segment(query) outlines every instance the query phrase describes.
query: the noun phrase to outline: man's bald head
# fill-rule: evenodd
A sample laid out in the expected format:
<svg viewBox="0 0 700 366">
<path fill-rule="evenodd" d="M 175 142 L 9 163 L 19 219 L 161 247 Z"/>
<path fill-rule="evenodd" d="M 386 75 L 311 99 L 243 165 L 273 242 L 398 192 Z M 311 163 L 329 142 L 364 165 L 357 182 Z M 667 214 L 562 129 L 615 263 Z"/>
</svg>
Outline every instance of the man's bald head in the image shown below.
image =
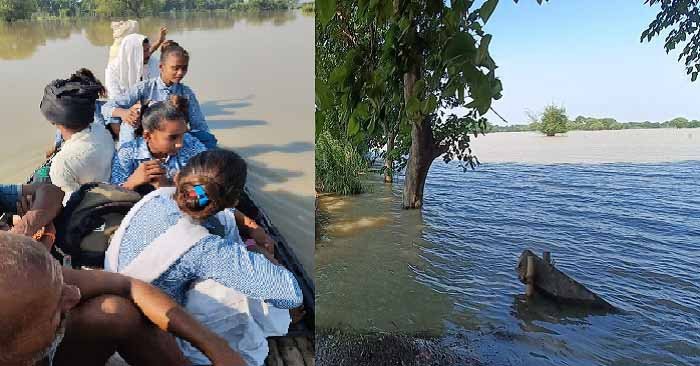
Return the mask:
<svg viewBox="0 0 700 366">
<path fill-rule="evenodd" d="M 7 232 L 0 232 L 0 290 L 5 290 L 5 286 L 16 287 L 17 281 L 28 281 L 35 282 L 38 276 L 58 280 L 61 273 L 60 268 L 43 245 L 32 239 L 25 236 L 12 234 Z"/>
<path fill-rule="evenodd" d="M 36 339 L 34 330 L 45 330 L 47 323 L 54 319 L 61 296 L 63 284 L 61 268 L 51 256 L 44 246 L 28 237 L 0 231 L 0 292 L 4 298 L 0 303 L 0 361 L 6 359 L 11 360 L 14 355 L 26 348 L 33 348 L 34 343 L 42 343 L 43 340 Z"/>
</svg>

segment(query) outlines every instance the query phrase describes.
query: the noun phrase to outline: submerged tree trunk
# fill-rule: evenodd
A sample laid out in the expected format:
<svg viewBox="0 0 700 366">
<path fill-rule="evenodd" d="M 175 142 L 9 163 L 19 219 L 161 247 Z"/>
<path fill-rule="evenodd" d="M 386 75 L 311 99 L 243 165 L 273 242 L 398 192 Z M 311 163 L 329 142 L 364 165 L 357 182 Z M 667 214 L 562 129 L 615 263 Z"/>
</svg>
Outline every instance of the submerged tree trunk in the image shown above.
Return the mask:
<svg viewBox="0 0 700 366">
<path fill-rule="evenodd" d="M 423 193 L 428 171 L 435 157 L 435 146 L 433 137 L 431 121 L 427 118 L 421 117 L 422 118 L 411 121 L 411 143 L 408 162 L 406 168 L 402 207 L 405 209 L 414 209 L 422 207 L 423 201 Z M 404 97 L 407 104 L 410 97 L 414 95 L 414 88 L 415 84 L 418 79 L 418 70 L 415 66 L 404 74 Z"/>
<path fill-rule="evenodd" d="M 393 183 L 394 163 L 393 157 L 390 156 L 394 148 L 396 133 L 393 131 L 387 131 L 387 143 L 385 160 L 384 165 L 384 183 Z"/>
<path fill-rule="evenodd" d="M 435 157 L 435 147 L 433 139 L 432 127 L 428 120 L 425 119 L 421 121 L 413 123 L 411 133 L 412 140 L 410 150 L 410 154 L 406 170 L 406 176 L 404 185 L 403 200 L 403 209 L 414 209 L 422 207 L 425 183 L 429 169 Z"/>
</svg>

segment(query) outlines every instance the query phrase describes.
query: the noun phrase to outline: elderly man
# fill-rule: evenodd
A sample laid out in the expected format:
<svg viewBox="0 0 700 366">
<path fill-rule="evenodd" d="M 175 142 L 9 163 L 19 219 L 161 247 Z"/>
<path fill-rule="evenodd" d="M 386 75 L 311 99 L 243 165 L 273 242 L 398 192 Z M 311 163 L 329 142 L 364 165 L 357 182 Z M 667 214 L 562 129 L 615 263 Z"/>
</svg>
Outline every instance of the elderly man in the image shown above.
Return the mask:
<svg viewBox="0 0 700 366">
<path fill-rule="evenodd" d="M 244 365 L 242 359 L 219 337 L 196 321 L 171 299 L 155 288 L 140 281 L 116 274 L 99 271 L 78 271 L 60 267 L 42 245 L 25 236 L 0 232 L 0 339 L 0 366 L 51 365 L 103 365 L 116 350 L 131 365 L 189 365 L 177 346 L 173 335 L 188 341 L 207 355 L 214 365 Z"/>
</svg>

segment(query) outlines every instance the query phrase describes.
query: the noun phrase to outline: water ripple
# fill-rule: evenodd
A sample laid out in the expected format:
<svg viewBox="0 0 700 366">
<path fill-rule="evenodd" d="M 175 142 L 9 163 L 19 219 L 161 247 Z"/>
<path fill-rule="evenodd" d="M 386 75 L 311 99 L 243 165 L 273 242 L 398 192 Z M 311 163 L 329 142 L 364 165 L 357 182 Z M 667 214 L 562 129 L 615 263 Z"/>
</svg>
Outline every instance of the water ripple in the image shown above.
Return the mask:
<svg viewBox="0 0 700 366">
<path fill-rule="evenodd" d="M 642 164 L 587 164 L 533 165 L 507 163 L 483 166 L 472 172 L 463 173 L 453 167 L 434 163 L 427 183 L 423 238 L 435 245 L 422 250 L 421 257 L 431 265 L 412 268 L 418 281 L 455 299 L 451 330 L 453 334 L 479 332 L 474 351 L 496 364 L 570 365 L 671 365 L 696 366 L 700 364 L 700 203 L 700 162 L 685 161 L 674 163 Z M 514 267 L 521 251 L 528 248 L 538 252 L 549 249 L 560 268 L 625 311 L 620 314 L 596 315 L 582 314 L 550 304 L 529 305 L 516 295 L 524 291 L 515 274 Z"/>
</svg>

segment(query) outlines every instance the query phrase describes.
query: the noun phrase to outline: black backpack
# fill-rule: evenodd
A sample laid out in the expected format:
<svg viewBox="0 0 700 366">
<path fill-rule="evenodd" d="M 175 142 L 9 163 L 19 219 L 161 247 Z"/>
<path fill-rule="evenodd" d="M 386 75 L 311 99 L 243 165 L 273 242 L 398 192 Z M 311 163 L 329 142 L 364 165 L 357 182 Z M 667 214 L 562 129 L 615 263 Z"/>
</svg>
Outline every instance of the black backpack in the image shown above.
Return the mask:
<svg viewBox="0 0 700 366">
<path fill-rule="evenodd" d="M 113 235 L 128 212 L 142 197 L 139 193 L 118 186 L 102 183 L 90 183 L 84 185 L 77 191 L 72 194 L 63 211 L 56 220 L 56 240 L 53 253 L 59 260 L 63 261 L 65 255 L 69 255 L 71 259 L 71 264 L 75 269 L 82 266 L 103 268 L 105 253 Z"/>
</svg>

